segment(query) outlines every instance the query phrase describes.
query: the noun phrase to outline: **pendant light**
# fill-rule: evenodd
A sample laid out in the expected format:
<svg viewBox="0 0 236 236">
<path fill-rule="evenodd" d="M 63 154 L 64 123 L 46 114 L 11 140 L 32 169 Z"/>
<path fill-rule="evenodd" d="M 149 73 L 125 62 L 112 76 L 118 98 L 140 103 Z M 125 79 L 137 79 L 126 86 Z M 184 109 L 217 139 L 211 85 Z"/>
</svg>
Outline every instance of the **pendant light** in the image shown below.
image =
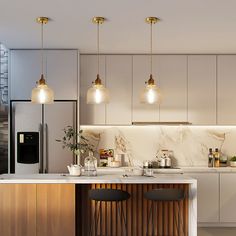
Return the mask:
<svg viewBox="0 0 236 236">
<path fill-rule="evenodd" d="M 53 90 L 48 87 L 44 76 L 44 45 L 43 30 L 44 24 L 47 24 L 49 19 L 50 18 L 44 17 L 40 17 L 36 19 L 37 22 L 41 24 L 41 64 L 42 62 L 41 69 L 41 78 L 36 82 L 37 86 L 34 88 L 33 89 L 31 95 L 31 101 L 32 103 L 41 104 L 49 104 L 54 102 L 54 94 Z"/>
<path fill-rule="evenodd" d="M 109 103 L 109 93 L 108 89 L 103 86 L 102 83 L 99 73 L 100 56 L 99 41 L 99 26 L 104 23 L 105 19 L 104 17 L 94 17 L 92 21 L 93 21 L 93 23 L 97 24 L 97 77 L 95 81 L 93 82 L 92 83 L 92 87 L 89 88 L 87 92 L 87 104 L 98 104 Z"/>
<path fill-rule="evenodd" d="M 140 101 L 141 103 L 150 104 L 159 104 L 161 100 L 161 95 L 160 90 L 155 84 L 155 82 L 153 78 L 152 69 L 152 29 L 153 24 L 157 23 L 160 20 L 156 17 L 147 17 L 146 19 L 146 23 L 150 24 L 150 76 L 148 80 L 148 81 L 145 82 L 146 86 L 141 92 L 140 97 Z"/>
</svg>

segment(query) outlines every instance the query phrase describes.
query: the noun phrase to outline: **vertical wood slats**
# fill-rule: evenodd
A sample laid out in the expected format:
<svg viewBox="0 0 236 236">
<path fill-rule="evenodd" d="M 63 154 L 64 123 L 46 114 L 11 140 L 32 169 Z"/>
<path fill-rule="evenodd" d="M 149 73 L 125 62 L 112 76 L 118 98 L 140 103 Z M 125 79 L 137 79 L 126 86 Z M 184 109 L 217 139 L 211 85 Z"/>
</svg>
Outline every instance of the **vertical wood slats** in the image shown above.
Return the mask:
<svg viewBox="0 0 236 236">
<path fill-rule="evenodd" d="M 127 222 L 127 236 L 142 236 L 146 235 L 148 214 L 151 206 L 151 202 L 143 198 L 145 192 L 155 188 L 180 188 L 184 189 L 186 198 L 179 204 L 180 218 L 179 220 L 177 212 L 178 206 L 176 202 L 160 202 L 153 204 L 152 212 L 154 219 L 154 236 L 188 236 L 188 184 L 123 184 L 93 184 L 91 185 L 77 185 L 79 195 L 77 198 L 78 211 L 76 212 L 82 211 L 80 214 L 81 218 L 77 220 L 77 224 L 79 235 L 88 236 L 95 210 L 97 214 L 95 207 L 95 202 L 88 199 L 88 190 L 96 188 L 104 188 L 121 189 L 127 191 L 131 194 L 131 198 L 127 201 L 122 203 Z M 118 207 L 116 203 L 108 203 L 102 202 L 100 208 L 101 211 L 96 234 L 93 231 L 93 236 L 97 235 L 102 236 L 124 236 L 124 224 L 121 225 L 118 213 Z M 152 228 L 151 223 L 148 228 L 148 235 L 151 235 Z M 184 234 L 181 229 L 181 221 L 183 222 Z M 175 226 L 174 214 L 176 214 L 176 219 L 177 227 Z"/>
</svg>

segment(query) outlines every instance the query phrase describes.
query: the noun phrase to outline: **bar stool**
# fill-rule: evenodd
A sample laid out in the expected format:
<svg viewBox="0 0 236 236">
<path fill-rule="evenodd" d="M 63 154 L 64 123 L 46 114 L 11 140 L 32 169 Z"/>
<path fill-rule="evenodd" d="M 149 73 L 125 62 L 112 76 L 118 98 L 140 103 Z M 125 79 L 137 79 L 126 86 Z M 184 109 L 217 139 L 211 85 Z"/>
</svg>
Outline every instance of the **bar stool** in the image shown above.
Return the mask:
<svg viewBox="0 0 236 236">
<path fill-rule="evenodd" d="M 130 198 L 130 194 L 127 192 L 122 190 L 116 189 L 93 189 L 89 190 L 89 195 L 88 195 L 90 200 L 94 200 L 95 202 L 95 208 L 94 212 L 93 221 L 91 225 L 90 231 L 89 235 L 92 235 L 93 231 L 93 227 L 95 224 L 95 232 L 96 234 L 97 226 L 100 214 L 100 207 L 101 202 L 117 202 L 118 210 L 118 214 L 120 217 L 120 221 L 122 226 L 122 220 L 123 220 L 125 227 L 125 234 L 123 235 L 126 235 L 127 231 L 127 225 L 126 218 L 123 211 L 123 206 L 122 201 L 125 201 L 129 199 Z M 96 209 L 98 205 L 98 213 L 96 217 Z"/>
<path fill-rule="evenodd" d="M 152 210 L 154 203 L 158 202 L 158 201 L 162 202 L 167 201 L 173 201 L 178 202 L 177 207 L 178 214 L 179 220 L 178 222 L 182 221 L 181 222 L 181 227 L 183 235 L 184 235 L 183 222 L 180 218 L 181 218 L 180 215 L 179 204 L 181 200 L 184 200 L 185 196 L 183 189 L 165 188 L 160 188 L 158 189 L 154 189 L 144 193 L 144 197 L 148 200 L 152 201 L 151 204 L 148 215 L 148 222 L 147 226 L 146 235 L 148 235 L 148 231 L 151 215 L 152 217 L 152 235 L 154 235 L 154 222 Z M 176 215 L 174 212 L 174 221 L 177 229 L 177 222 Z M 157 206 L 156 209 L 157 211 Z"/>
</svg>

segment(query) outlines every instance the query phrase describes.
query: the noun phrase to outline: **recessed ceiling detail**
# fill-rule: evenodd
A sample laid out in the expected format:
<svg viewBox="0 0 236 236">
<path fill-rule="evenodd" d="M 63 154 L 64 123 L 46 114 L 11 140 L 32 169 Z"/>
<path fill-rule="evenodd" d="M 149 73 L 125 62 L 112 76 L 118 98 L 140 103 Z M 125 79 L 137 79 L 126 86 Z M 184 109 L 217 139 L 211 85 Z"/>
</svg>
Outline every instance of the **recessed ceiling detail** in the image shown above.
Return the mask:
<svg viewBox="0 0 236 236">
<path fill-rule="evenodd" d="M 45 48 L 78 48 L 81 53 L 96 53 L 96 34 L 94 27 L 91 23 L 91 18 L 95 15 L 105 15 L 109 21 L 107 25 L 101 29 L 101 43 L 100 48 L 103 53 L 145 53 L 149 43 L 147 35 L 149 31 L 143 19 L 149 15 L 159 16 L 161 20 L 158 25 L 158 29 L 154 33 L 154 38 L 157 42 L 153 44 L 153 53 L 236 53 L 236 32 L 235 27 L 236 17 L 235 13 L 236 5 L 236 1 L 208 0 L 174 0 L 170 1 L 162 0 L 128 0 L 111 1 L 107 0 L 95 1 L 71 0 L 69 5 L 67 1 L 61 0 L 42 1 L 23 0 L 19 1 L 1 1 L 1 9 L 5 9 L 0 13 L 0 41 L 10 48 L 38 48 L 39 42 L 39 33 L 35 25 L 34 19 L 38 16 L 43 15 L 51 15 L 52 20 L 45 30 Z"/>
</svg>

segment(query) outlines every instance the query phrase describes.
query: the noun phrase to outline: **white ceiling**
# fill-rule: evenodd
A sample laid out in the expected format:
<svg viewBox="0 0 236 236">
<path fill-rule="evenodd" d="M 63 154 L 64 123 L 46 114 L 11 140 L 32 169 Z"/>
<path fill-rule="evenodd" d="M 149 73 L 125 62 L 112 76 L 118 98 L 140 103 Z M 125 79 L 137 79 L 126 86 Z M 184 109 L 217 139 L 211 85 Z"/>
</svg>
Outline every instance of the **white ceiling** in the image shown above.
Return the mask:
<svg viewBox="0 0 236 236">
<path fill-rule="evenodd" d="M 50 48 L 77 48 L 83 53 L 96 53 L 96 26 L 90 22 L 93 16 L 103 16 L 109 20 L 101 26 L 101 53 L 147 53 L 149 46 L 149 27 L 144 21 L 145 17 L 150 16 L 157 16 L 163 20 L 154 27 L 154 52 L 159 53 L 236 53 L 236 0 L 115 0 L 42 0 L 38 1 L 34 0 L 0 0 L 0 41 L 10 48 L 38 48 L 40 45 L 40 26 L 35 23 L 35 18 L 39 16 L 49 16 L 52 20 L 45 28 L 45 47 Z"/>
</svg>

